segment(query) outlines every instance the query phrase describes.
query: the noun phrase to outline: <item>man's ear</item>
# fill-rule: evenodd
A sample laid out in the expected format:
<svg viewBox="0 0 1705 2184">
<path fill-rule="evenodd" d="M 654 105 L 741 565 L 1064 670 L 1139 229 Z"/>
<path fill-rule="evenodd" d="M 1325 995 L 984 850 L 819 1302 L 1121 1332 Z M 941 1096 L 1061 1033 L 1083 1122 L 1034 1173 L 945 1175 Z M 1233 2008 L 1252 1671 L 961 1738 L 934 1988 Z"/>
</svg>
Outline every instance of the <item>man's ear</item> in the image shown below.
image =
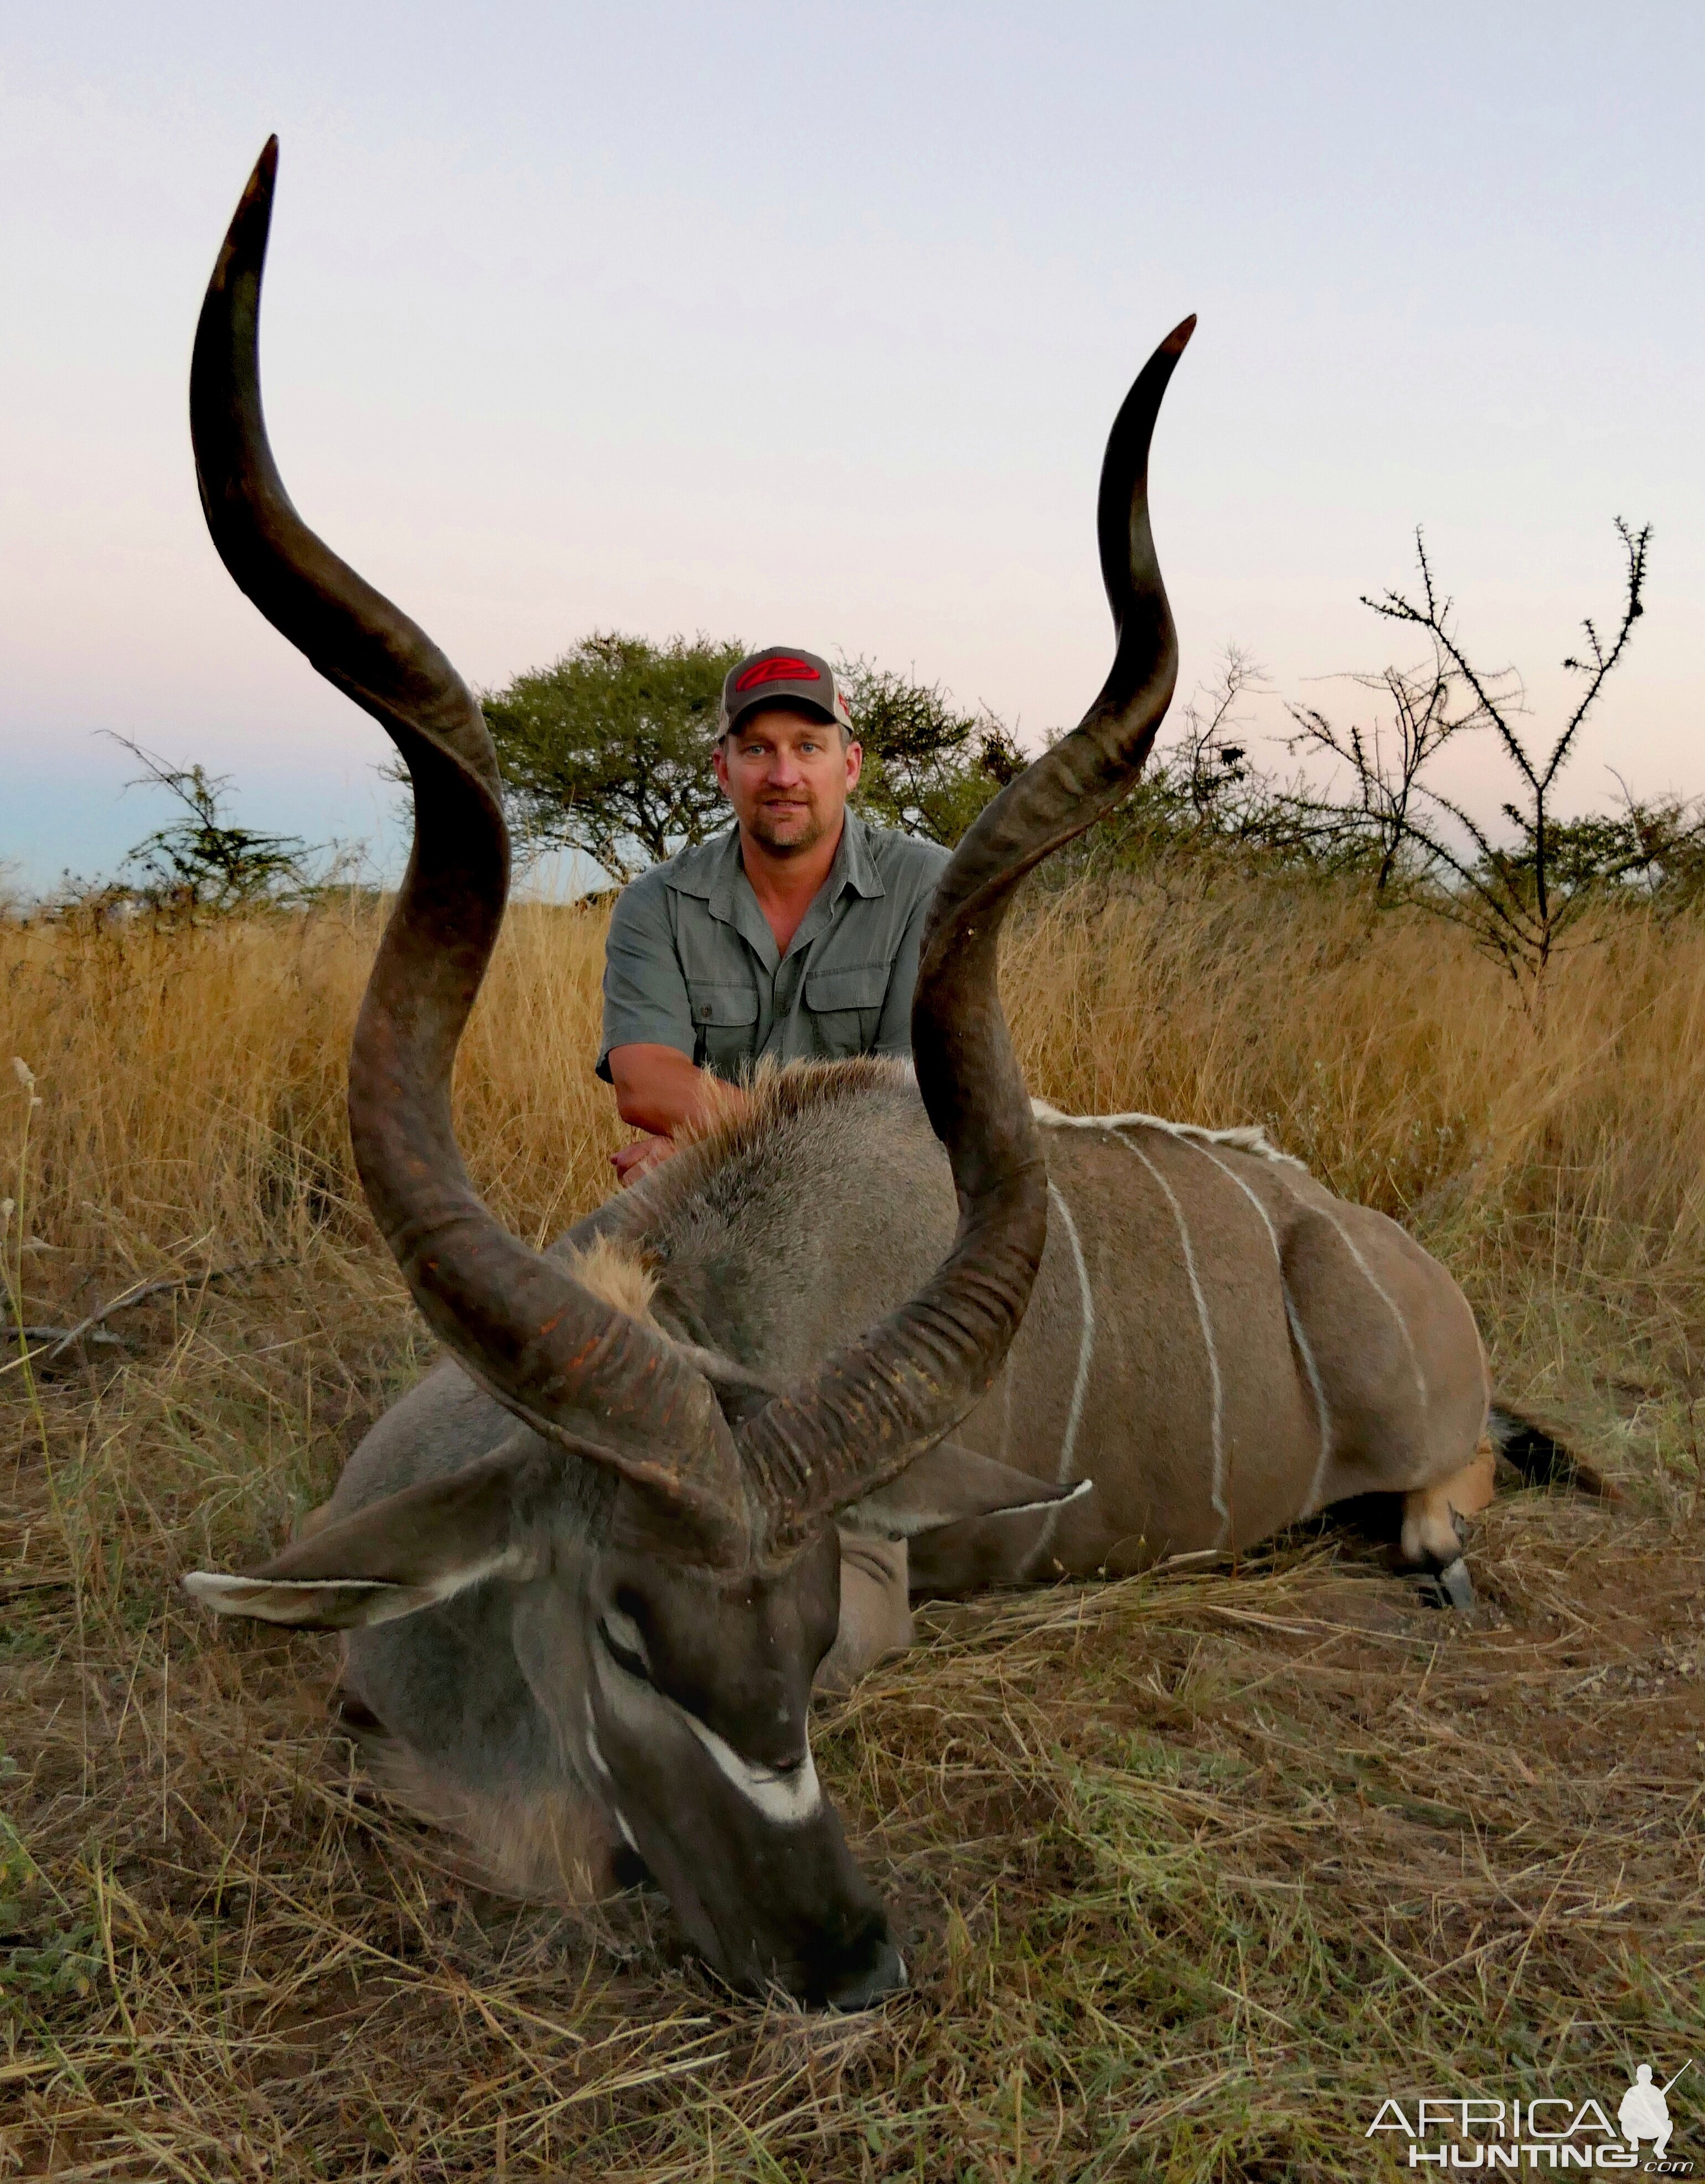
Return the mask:
<svg viewBox="0 0 1705 2184">
<path fill-rule="evenodd" d="M 1094 1483 L 1087 1479 L 1060 1485 L 1048 1483 L 947 1440 L 938 1444 L 889 1485 L 839 1512 L 836 1521 L 846 1529 L 894 1537 L 911 1537 L 965 1519 L 1054 1508 L 1089 1494 Z"/>
<path fill-rule="evenodd" d="M 524 1580 L 542 1570 L 549 1548 L 534 1518 L 541 1497 L 560 1475 L 560 1459 L 524 1429 L 493 1455 L 460 1474 L 401 1490 L 301 1538 L 261 1570 L 244 1577 L 197 1570 L 183 1577 L 184 1589 L 217 1614 L 244 1616 L 304 1628 L 339 1629 L 377 1624 L 436 1604 L 490 1577 Z"/>
</svg>

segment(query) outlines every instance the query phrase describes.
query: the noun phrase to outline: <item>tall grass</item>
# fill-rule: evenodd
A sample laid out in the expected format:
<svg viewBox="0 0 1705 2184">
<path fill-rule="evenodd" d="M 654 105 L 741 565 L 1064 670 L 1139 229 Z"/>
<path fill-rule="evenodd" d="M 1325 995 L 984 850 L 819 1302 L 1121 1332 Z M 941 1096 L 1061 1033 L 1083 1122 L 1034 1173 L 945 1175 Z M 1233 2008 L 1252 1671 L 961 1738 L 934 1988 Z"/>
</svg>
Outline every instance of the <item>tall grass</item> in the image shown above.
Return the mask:
<svg viewBox="0 0 1705 2184">
<path fill-rule="evenodd" d="M 36 1117 L 35 1200 L 39 1234 L 54 1246 L 85 1255 L 107 1245 L 132 1255 L 181 1251 L 193 1240 L 215 1256 L 299 1247 L 324 1228 L 348 1241 L 366 1234 L 343 1116 L 345 1056 L 380 922 L 371 908 L 291 917 L 234 918 L 191 929 L 144 926 L 0 928 L 0 1047 L 32 1067 L 45 1104 Z M 512 916 L 460 1066 L 460 1128 L 481 1185 L 529 1234 L 560 1227 L 605 1190 L 608 1149 L 621 1140 L 607 1092 L 593 1079 L 604 920 L 597 916 L 521 906 Z"/>
<path fill-rule="evenodd" d="M 1034 896 L 1017 922 L 1007 961 L 1007 1001 L 1032 1087 L 1059 1106 L 1086 1112 L 1139 1109 L 1217 1125 L 1256 1121 L 1335 1188 L 1406 1220 L 1490 1300 L 1516 1251 L 1556 1281 L 1634 1301 L 1696 1361 L 1705 1318 L 1705 926 L 1619 911 L 1558 967 L 1540 1022 L 1524 1009 L 1509 982 L 1451 928 L 1417 915 L 1373 918 L 1360 889 L 1223 880 L 1108 890 L 1087 883 Z M 0 1056 L 20 1056 L 37 1078 L 31 1197 L 36 1236 L 59 1251 L 128 1269 L 190 1253 L 199 1264 L 302 1248 L 315 1235 L 366 1240 L 343 1116 L 343 1062 L 377 925 L 366 911 L 217 924 L 198 931 L 0 927 Z M 599 912 L 523 905 L 512 914 L 458 1067 L 458 1123 L 476 1178 L 505 1219 L 532 1238 L 553 1234 L 608 1190 L 607 1153 L 622 1139 L 608 1090 L 594 1080 L 604 920 Z M 0 1089 L 0 1127 L 20 1128 L 7 1078 Z"/>
<path fill-rule="evenodd" d="M 1216 1124 L 1256 1121 L 1339 1192 L 1390 1212 L 1442 1256 L 1469 1290 L 1494 1340 L 1543 1292 L 1558 1328 L 1582 1305 L 1612 1318 L 1569 1334 L 1599 1364 L 1624 1341 L 1654 1342 L 1689 1384 L 1705 1365 L 1705 922 L 1667 924 L 1643 911 L 1607 911 L 1583 944 L 1559 962 L 1537 1018 L 1505 975 L 1451 926 L 1418 912 L 1375 917 L 1362 888 L 1254 880 L 1242 888 L 1178 891 L 1160 883 L 1106 897 L 1073 889 L 1036 903 L 1019 928 L 1007 978 L 1016 1030 L 1035 1087 L 1064 1107 L 1099 1112 L 1128 1107 Z"/>
</svg>

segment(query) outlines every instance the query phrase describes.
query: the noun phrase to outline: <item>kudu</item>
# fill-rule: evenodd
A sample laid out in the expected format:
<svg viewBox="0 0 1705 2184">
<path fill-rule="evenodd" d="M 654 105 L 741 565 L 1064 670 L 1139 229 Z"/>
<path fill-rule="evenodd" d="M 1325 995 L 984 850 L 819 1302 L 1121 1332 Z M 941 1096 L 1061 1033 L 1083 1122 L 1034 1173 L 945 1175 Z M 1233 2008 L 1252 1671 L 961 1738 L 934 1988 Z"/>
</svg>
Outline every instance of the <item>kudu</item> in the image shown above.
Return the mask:
<svg viewBox="0 0 1705 2184">
<path fill-rule="evenodd" d="M 258 389 L 258 308 L 276 155 L 269 143 L 236 213 L 209 287 L 193 351 L 191 420 L 204 512 L 227 570 L 265 615 L 396 741 L 415 788 L 414 853 L 373 969 L 350 1056 L 349 1127 L 365 1196 L 426 1318 L 451 1354 L 363 1440 L 315 1528 L 254 1576 L 193 1573 L 185 1583 L 215 1611 L 346 1632 L 343 1690 L 431 1806 L 456 1817 L 493 1860 L 535 1859 L 581 1814 L 593 1839 L 644 1861 L 705 1958 L 734 1984 L 778 1983 L 808 2003 L 861 2007 L 905 1980 L 888 1920 L 820 1792 L 807 1738 L 813 1681 L 847 1679 L 909 1634 L 907 1582 L 947 1591 L 1047 1574 L 1130 1571 L 1169 1552 L 1246 1545 L 1340 1496 L 1379 1489 L 1407 1496 L 1404 1548 L 1465 1586 L 1452 1516 L 1488 1423 L 1487 1382 L 1473 1318 L 1449 1276 L 1388 1220 L 1339 1201 L 1252 1132 L 1187 1130 L 1138 1115 L 1084 1121 L 1031 1106 L 1011 1049 L 995 983 L 1000 923 L 1020 878 L 1126 794 L 1173 694 L 1176 643 L 1151 537 L 1145 477 L 1152 423 L 1193 320 L 1167 337 L 1138 377 L 1113 425 L 1100 482 L 1098 543 L 1117 638 L 1114 667 L 1082 724 L 1005 790 L 970 830 L 939 885 L 916 991 L 915 1070 L 867 1061 L 787 1070 L 759 1084 L 755 1101 L 540 1255 L 509 1236 L 472 1192 L 451 1132 L 450 1070 L 506 901 L 508 850 L 494 756 L 478 706 L 437 649 L 303 526 L 271 461 Z"/>
</svg>

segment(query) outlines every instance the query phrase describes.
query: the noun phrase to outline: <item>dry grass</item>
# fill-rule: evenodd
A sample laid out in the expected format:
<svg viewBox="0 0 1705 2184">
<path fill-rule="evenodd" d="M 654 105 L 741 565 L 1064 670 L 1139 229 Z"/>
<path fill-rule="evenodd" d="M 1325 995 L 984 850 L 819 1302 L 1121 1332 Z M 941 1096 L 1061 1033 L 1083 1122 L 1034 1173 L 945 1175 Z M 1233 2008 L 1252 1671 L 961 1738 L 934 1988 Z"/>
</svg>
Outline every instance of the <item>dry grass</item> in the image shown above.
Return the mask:
<svg viewBox="0 0 1705 2184">
<path fill-rule="evenodd" d="M 340 1117 L 342 1052 L 372 935 L 362 918 L 235 927 L 185 938 L 0 930 L 0 1058 L 25 1057 L 42 1104 L 0 1075 L 0 1195 L 17 1198 L 5 1251 L 30 1322 L 64 1325 L 136 1281 L 188 1278 L 110 1323 L 127 1349 L 81 1347 L 50 1374 L 0 1370 L 7 1496 L 0 1518 L 0 2177 L 739 2177 L 1368 2176 L 1382 2168 L 1361 2135 L 1387 2092 L 1620 2093 L 1624 2064 L 1704 2055 L 1705 1658 L 1696 1498 L 1705 1328 L 1705 929 L 1624 920 L 1564 967 L 1540 1028 L 1446 929 L 1368 916 L 1353 894 L 1178 883 L 1113 900 L 1067 890 L 1032 903 L 1010 958 L 1013 1016 L 1035 1088 L 1061 1105 L 1262 1123 L 1340 1188 L 1401 1212 L 1470 1287 L 1507 1389 L 1562 1419 L 1634 1496 L 1622 1511 L 1519 1495 L 1481 1522 L 1472 1557 L 1487 1608 L 1467 1626 L 1430 1615 L 1351 1538 L 1321 1531 L 1251 1564 L 999 1600 L 929 1618 L 926 1644 L 822 1717 L 819 1764 L 909 1942 L 914 1992 L 867 2018 L 816 2020 L 718 1994 L 644 1897 L 575 1920 L 480 1893 L 444 1839 L 409 1821 L 364 1784 L 322 1714 L 330 1641 L 209 1627 L 174 1591 L 183 1567 L 249 1558 L 324 1489 L 377 1410 L 418 1370 L 424 1347 L 351 1185 Z M 599 1196 L 617 1128 L 591 1072 L 602 928 L 594 916 L 528 910 L 515 919 L 461 1069 L 461 1124 L 476 1176 L 512 1224 L 542 1237 Z M 1680 2155 L 1702 2158 L 1691 2077 L 1672 2094 Z"/>
</svg>

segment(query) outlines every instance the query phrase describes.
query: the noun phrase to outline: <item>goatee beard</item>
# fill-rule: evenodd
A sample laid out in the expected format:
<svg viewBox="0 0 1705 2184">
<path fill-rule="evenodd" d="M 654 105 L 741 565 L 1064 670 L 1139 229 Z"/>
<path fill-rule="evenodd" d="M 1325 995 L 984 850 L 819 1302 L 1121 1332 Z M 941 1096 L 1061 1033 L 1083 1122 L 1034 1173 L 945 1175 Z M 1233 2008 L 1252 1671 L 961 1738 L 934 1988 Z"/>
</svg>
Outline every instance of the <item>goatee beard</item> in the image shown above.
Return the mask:
<svg viewBox="0 0 1705 2184">
<path fill-rule="evenodd" d="M 765 811 L 760 806 L 749 823 L 749 830 L 756 841 L 772 855 L 782 857 L 801 854 L 816 846 L 823 839 L 827 829 L 820 814 L 811 813 L 803 831 L 798 835 L 779 839 L 775 837 Z"/>
</svg>

